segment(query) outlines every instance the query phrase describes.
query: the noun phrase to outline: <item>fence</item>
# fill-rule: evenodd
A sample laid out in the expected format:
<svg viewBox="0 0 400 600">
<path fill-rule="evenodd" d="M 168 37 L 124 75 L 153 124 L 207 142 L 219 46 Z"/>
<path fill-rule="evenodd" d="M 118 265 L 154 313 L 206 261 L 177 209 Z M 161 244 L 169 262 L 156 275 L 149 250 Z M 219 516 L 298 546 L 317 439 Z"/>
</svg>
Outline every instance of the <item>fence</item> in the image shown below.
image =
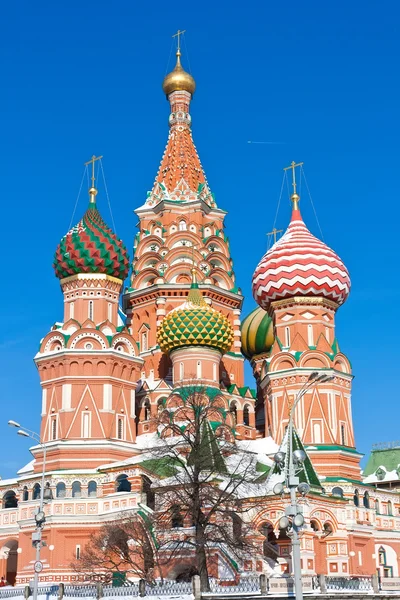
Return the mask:
<svg viewBox="0 0 400 600">
<path fill-rule="evenodd" d="M 160 581 L 150 584 L 142 580 L 119 587 L 106 586 L 99 583 L 95 585 L 54 585 L 40 586 L 38 590 L 38 600 L 72 600 L 83 597 L 87 600 L 110 600 L 124 598 L 189 596 L 193 594 L 196 600 L 202 597 L 208 600 L 212 597 L 221 597 L 232 595 L 241 596 L 245 598 L 269 595 L 294 596 L 294 583 L 292 577 L 276 577 L 268 579 L 265 575 L 257 576 L 253 575 L 241 578 L 238 582 L 210 579 L 210 592 L 201 593 L 199 577 L 195 576 L 191 582 Z M 311 596 L 320 595 L 329 595 L 348 596 L 349 600 L 358 594 L 379 595 L 386 595 L 389 590 L 393 596 L 400 596 L 400 578 L 383 578 L 379 580 L 376 575 L 369 577 L 320 576 L 303 576 L 303 592 Z M 0 600 L 27 600 L 33 591 L 28 586 L 16 588 L 0 588 Z"/>
</svg>

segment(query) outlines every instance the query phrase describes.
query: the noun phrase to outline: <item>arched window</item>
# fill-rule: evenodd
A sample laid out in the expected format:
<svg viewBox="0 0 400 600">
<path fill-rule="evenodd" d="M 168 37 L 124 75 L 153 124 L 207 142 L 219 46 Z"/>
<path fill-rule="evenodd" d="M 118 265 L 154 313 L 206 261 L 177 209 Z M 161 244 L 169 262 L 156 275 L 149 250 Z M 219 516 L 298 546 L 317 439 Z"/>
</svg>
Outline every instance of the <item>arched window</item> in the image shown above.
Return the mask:
<svg viewBox="0 0 400 600">
<path fill-rule="evenodd" d="M 334 487 L 332 490 L 332 495 L 335 496 L 343 498 L 343 489 L 340 487 Z"/>
<path fill-rule="evenodd" d="M 155 506 L 155 494 L 153 490 L 151 488 L 151 480 L 147 477 L 143 475 L 142 478 L 142 491 L 145 498 L 146 505 L 151 509 L 154 510 Z"/>
<path fill-rule="evenodd" d="M 232 512 L 231 514 L 232 522 L 232 535 L 233 541 L 236 545 L 240 547 L 243 543 L 242 535 L 243 531 L 243 523 L 241 517 L 236 513 Z"/>
<path fill-rule="evenodd" d="M 333 533 L 333 529 L 332 525 L 328 522 L 325 522 L 323 526 L 324 537 L 326 537 L 331 534 Z"/>
<path fill-rule="evenodd" d="M 33 487 L 33 491 L 32 498 L 33 500 L 37 500 L 40 498 L 41 488 L 40 484 L 38 483 L 36 483 Z"/>
<path fill-rule="evenodd" d="M 285 343 L 286 347 L 289 347 L 290 345 L 290 329 L 289 327 L 285 327 Z"/>
<path fill-rule="evenodd" d="M 265 537 L 263 544 L 263 554 L 265 558 L 271 558 L 275 561 L 279 555 L 279 551 L 277 542 L 276 537 L 271 524 L 267 523 L 262 525 L 260 529 L 260 533 Z"/>
<path fill-rule="evenodd" d="M 365 508 L 369 509 L 370 507 L 370 502 L 369 495 L 368 491 L 366 491 L 363 496 L 363 504 Z"/>
<path fill-rule="evenodd" d="M 230 405 L 230 413 L 231 413 L 233 418 L 234 424 L 235 426 L 237 423 L 237 407 L 236 402 L 232 401 Z"/>
<path fill-rule="evenodd" d="M 128 476 L 125 474 L 121 474 L 117 477 L 116 482 L 116 492 L 131 492 L 131 484 L 128 479 Z"/>
<path fill-rule="evenodd" d="M 69 307 L 69 315 L 70 319 L 73 319 L 74 317 L 74 302 L 70 302 Z"/>
<path fill-rule="evenodd" d="M 89 481 L 88 486 L 88 497 L 97 497 L 97 485 L 96 481 Z"/>
<path fill-rule="evenodd" d="M 56 497 L 59 498 L 65 498 L 66 496 L 66 487 L 64 482 L 59 482 L 56 487 Z"/>
<path fill-rule="evenodd" d="M 183 527 L 183 517 L 181 513 L 181 509 L 180 506 L 175 504 L 171 508 L 171 528 L 179 528 Z"/>
<path fill-rule="evenodd" d="M 245 426 L 249 426 L 250 422 L 249 412 L 249 408 L 246 404 L 243 410 L 243 423 Z"/>
<path fill-rule="evenodd" d="M 389 516 L 393 516 L 393 513 L 392 502 L 389 500 L 387 504 L 387 513 Z"/>
<path fill-rule="evenodd" d="M 159 398 L 157 402 L 157 411 L 159 415 L 164 409 L 164 403 L 165 399 L 163 398 Z"/>
<path fill-rule="evenodd" d="M 182 219 L 179 223 L 179 230 L 181 231 L 185 231 L 187 228 L 186 222 L 183 220 Z"/>
<path fill-rule="evenodd" d="M 14 491 L 10 490 L 5 493 L 3 497 L 3 507 L 4 509 L 11 508 L 16 508 L 18 505 L 18 500 Z"/>
<path fill-rule="evenodd" d="M 359 492 L 357 488 L 354 493 L 354 505 L 357 507 L 359 507 Z"/>
<path fill-rule="evenodd" d="M 72 497 L 80 498 L 81 496 L 81 485 L 79 481 L 75 481 L 72 485 Z"/>
<path fill-rule="evenodd" d="M 24 486 L 23 491 L 23 495 L 22 497 L 23 501 L 28 501 L 29 499 L 29 492 L 27 486 Z"/>
<path fill-rule="evenodd" d="M 144 420 L 147 421 L 151 419 L 151 412 L 150 401 L 147 399 L 146 399 L 143 404 L 144 414 Z"/>
<path fill-rule="evenodd" d="M 313 520 L 310 521 L 310 525 L 311 529 L 315 532 L 318 532 L 319 530 L 319 525 L 317 521 Z"/>
<path fill-rule="evenodd" d="M 380 506 L 379 499 L 375 499 L 375 510 L 377 514 L 380 514 Z"/>
</svg>

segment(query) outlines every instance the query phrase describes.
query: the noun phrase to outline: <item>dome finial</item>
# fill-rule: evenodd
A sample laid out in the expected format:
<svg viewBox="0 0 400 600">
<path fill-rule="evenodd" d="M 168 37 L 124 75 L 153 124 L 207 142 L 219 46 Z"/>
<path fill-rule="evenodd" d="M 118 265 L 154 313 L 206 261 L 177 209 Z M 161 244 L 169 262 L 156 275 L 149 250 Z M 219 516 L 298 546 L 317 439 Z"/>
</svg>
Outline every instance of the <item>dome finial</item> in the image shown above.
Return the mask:
<svg viewBox="0 0 400 600">
<path fill-rule="evenodd" d="M 102 156 L 98 156 L 97 158 L 94 154 L 91 159 L 87 162 L 85 163 L 85 167 L 92 163 L 92 174 L 91 178 L 92 182 L 91 188 L 89 190 L 89 198 L 90 196 L 89 205 L 91 205 L 92 206 L 96 204 L 96 199 L 95 199 L 98 192 L 94 185 L 95 179 L 95 162 L 100 159 L 104 157 Z"/>
<path fill-rule="evenodd" d="M 180 36 L 187 30 L 179 31 L 171 37 L 177 37 L 177 48 L 176 55 L 177 59 L 175 67 L 164 79 L 162 84 L 163 90 L 167 97 L 174 91 L 185 91 L 193 95 L 196 85 L 193 77 L 183 69 L 180 59 L 181 55 Z"/>
<path fill-rule="evenodd" d="M 291 200 L 293 203 L 293 211 L 298 210 L 299 206 L 298 205 L 300 200 L 300 196 L 297 193 L 296 173 L 295 171 L 296 167 L 300 167 L 304 164 L 303 162 L 297 163 L 294 162 L 296 161 L 292 161 L 291 165 L 283 169 L 286 171 L 290 169 L 292 169 L 292 177 L 293 193 L 291 196 Z"/>
<path fill-rule="evenodd" d="M 200 306 L 207 306 L 207 305 L 201 292 L 198 285 L 196 275 L 196 269 L 193 267 L 191 270 L 192 280 L 188 296 L 188 302 L 195 305 Z"/>
</svg>

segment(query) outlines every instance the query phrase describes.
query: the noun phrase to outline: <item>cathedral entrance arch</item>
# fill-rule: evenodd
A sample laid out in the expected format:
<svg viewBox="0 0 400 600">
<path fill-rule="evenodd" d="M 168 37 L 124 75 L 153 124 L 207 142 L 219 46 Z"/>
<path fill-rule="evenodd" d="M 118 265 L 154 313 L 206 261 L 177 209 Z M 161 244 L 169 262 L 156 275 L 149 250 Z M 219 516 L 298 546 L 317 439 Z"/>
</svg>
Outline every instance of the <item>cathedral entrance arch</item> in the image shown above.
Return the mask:
<svg viewBox="0 0 400 600">
<path fill-rule="evenodd" d="M 1 556 L 3 560 L 3 568 L 4 576 L 9 585 L 14 585 L 16 580 L 17 569 L 18 551 L 18 540 L 9 540 L 1 549 Z"/>
</svg>

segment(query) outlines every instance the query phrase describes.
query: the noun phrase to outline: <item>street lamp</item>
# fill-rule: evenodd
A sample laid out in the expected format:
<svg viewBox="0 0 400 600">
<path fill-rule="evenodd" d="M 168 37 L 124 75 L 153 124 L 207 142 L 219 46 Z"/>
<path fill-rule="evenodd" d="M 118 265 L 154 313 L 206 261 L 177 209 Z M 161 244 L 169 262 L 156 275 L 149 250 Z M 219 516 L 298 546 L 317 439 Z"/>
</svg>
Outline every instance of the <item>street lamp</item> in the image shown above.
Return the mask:
<svg viewBox="0 0 400 600">
<path fill-rule="evenodd" d="M 42 541 L 42 532 L 45 521 L 44 504 L 44 500 L 48 500 L 52 499 L 52 494 L 50 488 L 45 488 L 46 451 L 46 446 L 41 440 L 39 434 L 22 426 L 15 421 L 9 419 L 8 425 L 12 427 L 18 428 L 17 435 L 30 438 L 40 445 L 43 450 L 43 458 L 40 493 L 39 504 L 39 509 L 37 510 L 35 515 L 36 529 L 32 534 L 32 543 L 36 550 L 36 555 L 34 567 L 34 575 L 33 600 L 37 600 L 38 593 L 39 575 L 43 568 L 43 564 L 40 560 L 41 549 L 44 544 Z"/>
<path fill-rule="evenodd" d="M 306 458 L 306 453 L 300 449 L 293 450 L 293 423 L 294 411 L 300 400 L 311 387 L 319 383 L 324 383 L 333 380 L 335 377 L 324 374 L 321 374 L 316 371 L 311 373 L 306 382 L 299 391 L 289 413 L 288 436 L 288 458 L 285 452 L 280 451 L 275 454 L 274 459 L 275 463 L 285 469 L 285 485 L 289 489 L 290 497 L 290 504 L 285 510 L 285 515 L 281 517 L 279 524 L 281 529 L 291 528 L 293 568 L 296 600 L 303 600 L 303 595 L 301 573 L 300 543 L 299 530 L 304 524 L 304 517 L 302 511 L 302 506 L 298 504 L 296 493 L 297 492 L 304 496 L 309 492 L 310 487 L 306 482 L 300 483 L 298 475 Z M 277 483 L 273 489 L 274 494 L 278 495 L 284 492 L 285 486 L 281 483 Z"/>
</svg>

